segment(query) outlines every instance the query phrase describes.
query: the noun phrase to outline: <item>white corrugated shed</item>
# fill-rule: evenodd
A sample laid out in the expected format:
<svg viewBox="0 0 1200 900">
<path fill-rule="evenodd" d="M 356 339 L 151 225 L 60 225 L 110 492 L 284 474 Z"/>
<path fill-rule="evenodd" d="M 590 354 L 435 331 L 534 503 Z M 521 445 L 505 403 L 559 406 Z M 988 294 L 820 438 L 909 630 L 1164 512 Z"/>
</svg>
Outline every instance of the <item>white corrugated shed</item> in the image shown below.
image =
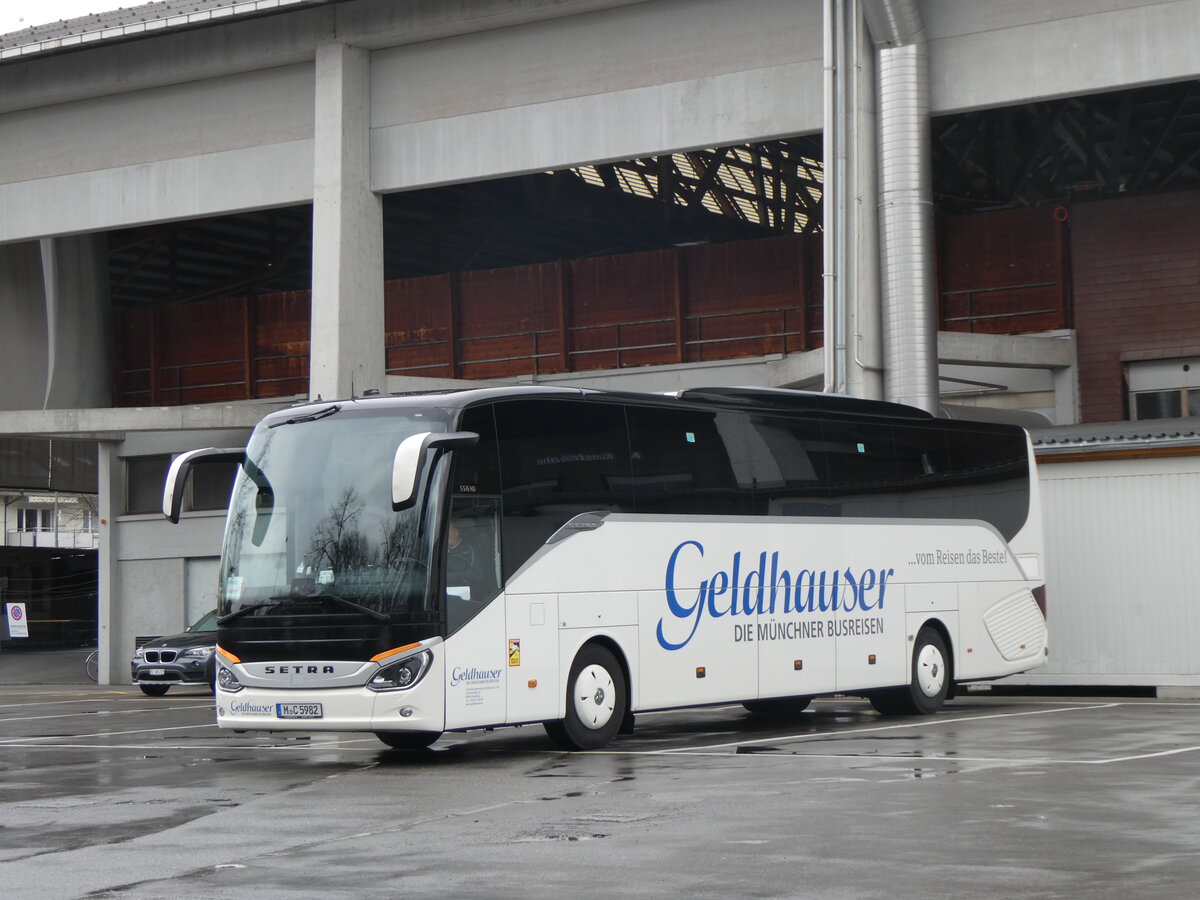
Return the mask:
<svg viewBox="0 0 1200 900">
<path fill-rule="evenodd" d="M 1148 435 L 1112 434 L 1085 440 L 1077 436 L 1038 442 L 1047 558 L 1047 611 L 1050 655 L 1045 666 L 1011 681 L 1026 684 L 1129 686 L 1152 685 L 1162 694 L 1198 695 L 1200 682 L 1200 456 L 1179 446 L 1195 442 L 1195 434 L 1177 431 Z M 1071 461 L 1053 461 L 1054 453 L 1071 452 Z M 1164 455 L 1166 447 L 1188 455 Z"/>
</svg>

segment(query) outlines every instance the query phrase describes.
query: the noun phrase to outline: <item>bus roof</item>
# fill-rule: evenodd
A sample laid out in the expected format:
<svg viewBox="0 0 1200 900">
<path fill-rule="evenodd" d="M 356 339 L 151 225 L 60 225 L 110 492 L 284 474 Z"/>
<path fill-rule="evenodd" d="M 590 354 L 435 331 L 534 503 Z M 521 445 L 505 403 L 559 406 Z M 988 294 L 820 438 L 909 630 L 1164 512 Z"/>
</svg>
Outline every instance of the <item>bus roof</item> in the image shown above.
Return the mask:
<svg viewBox="0 0 1200 900">
<path fill-rule="evenodd" d="M 924 410 L 900 404 L 862 399 L 848 396 L 778 388 L 717 386 L 685 389 L 677 392 L 657 393 L 610 391 L 584 388 L 537 385 L 515 385 L 511 386 L 470 388 L 359 397 L 346 400 L 316 400 L 273 412 L 264 418 L 264 423 L 270 425 L 291 419 L 304 418 L 334 407 L 366 409 L 410 409 L 418 406 L 457 409 L 497 400 L 525 398 L 561 398 L 677 406 L 701 406 L 877 417 L 913 420 L 928 420 L 935 418 Z"/>
</svg>

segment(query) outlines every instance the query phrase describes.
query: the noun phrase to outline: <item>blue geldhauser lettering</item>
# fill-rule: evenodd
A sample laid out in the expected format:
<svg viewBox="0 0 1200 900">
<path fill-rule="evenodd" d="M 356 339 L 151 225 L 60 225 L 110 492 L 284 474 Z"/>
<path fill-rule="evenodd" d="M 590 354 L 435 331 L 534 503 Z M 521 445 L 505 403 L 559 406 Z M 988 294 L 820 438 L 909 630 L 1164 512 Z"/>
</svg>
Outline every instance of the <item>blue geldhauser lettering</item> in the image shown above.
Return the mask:
<svg viewBox="0 0 1200 900">
<path fill-rule="evenodd" d="M 688 645 L 698 632 L 706 609 L 710 618 L 717 619 L 726 616 L 776 614 L 782 601 L 782 613 L 787 615 L 883 610 L 888 578 L 894 575 L 894 569 L 884 567 L 815 569 L 807 568 L 788 570 L 778 551 L 761 550 L 757 554 L 757 566 L 742 573 L 743 551 L 732 553 L 728 567 L 709 573 L 704 572 L 705 549 L 698 540 L 686 540 L 676 546 L 668 559 L 665 571 L 665 589 L 668 615 L 661 617 L 656 630 L 658 644 L 667 650 L 678 650 Z M 686 603 L 682 597 L 695 598 Z"/>
</svg>

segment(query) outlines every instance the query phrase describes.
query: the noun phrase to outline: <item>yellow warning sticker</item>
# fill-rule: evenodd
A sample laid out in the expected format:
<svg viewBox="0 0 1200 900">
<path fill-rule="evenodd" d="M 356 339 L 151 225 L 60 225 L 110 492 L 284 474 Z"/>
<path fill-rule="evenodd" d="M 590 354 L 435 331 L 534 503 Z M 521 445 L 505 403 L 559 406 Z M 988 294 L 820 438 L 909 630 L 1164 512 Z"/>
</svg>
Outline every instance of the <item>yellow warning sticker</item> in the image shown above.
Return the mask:
<svg viewBox="0 0 1200 900">
<path fill-rule="evenodd" d="M 515 667 L 521 665 L 520 645 L 520 639 L 509 639 L 508 644 L 508 666 Z"/>
</svg>

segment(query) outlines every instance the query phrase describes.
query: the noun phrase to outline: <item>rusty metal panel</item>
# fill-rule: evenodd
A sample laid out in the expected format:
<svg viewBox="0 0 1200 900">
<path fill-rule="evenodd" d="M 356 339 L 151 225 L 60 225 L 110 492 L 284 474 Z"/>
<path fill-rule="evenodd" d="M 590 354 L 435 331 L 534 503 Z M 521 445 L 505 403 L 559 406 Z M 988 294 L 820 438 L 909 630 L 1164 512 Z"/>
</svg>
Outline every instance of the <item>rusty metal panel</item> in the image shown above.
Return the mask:
<svg viewBox="0 0 1200 900">
<path fill-rule="evenodd" d="M 686 310 L 689 315 L 711 315 L 740 311 L 803 308 L 803 235 L 790 235 L 781 237 L 687 248 L 684 254 Z"/>
<path fill-rule="evenodd" d="M 432 377 L 451 377 L 454 373 L 454 360 L 451 343 L 453 339 L 452 284 L 449 274 L 385 282 L 385 349 L 387 373 L 392 374 L 408 374 Z"/>
<path fill-rule="evenodd" d="M 458 296 L 461 339 L 466 339 L 515 334 L 529 335 L 559 329 L 559 276 L 556 264 L 543 264 L 461 273 Z"/>
<path fill-rule="evenodd" d="M 1059 221 L 1052 206 L 945 217 L 939 223 L 939 327 L 944 330 L 997 334 L 1027 333 L 1068 327 L 1066 278 L 1065 221 Z"/>
<path fill-rule="evenodd" d="M 675 250 L 665 250 L 573 261 L 570 267 L 571 273 L 570 320 L 572 326 L 585 328 L 675 317 Z"/>
</svg>

